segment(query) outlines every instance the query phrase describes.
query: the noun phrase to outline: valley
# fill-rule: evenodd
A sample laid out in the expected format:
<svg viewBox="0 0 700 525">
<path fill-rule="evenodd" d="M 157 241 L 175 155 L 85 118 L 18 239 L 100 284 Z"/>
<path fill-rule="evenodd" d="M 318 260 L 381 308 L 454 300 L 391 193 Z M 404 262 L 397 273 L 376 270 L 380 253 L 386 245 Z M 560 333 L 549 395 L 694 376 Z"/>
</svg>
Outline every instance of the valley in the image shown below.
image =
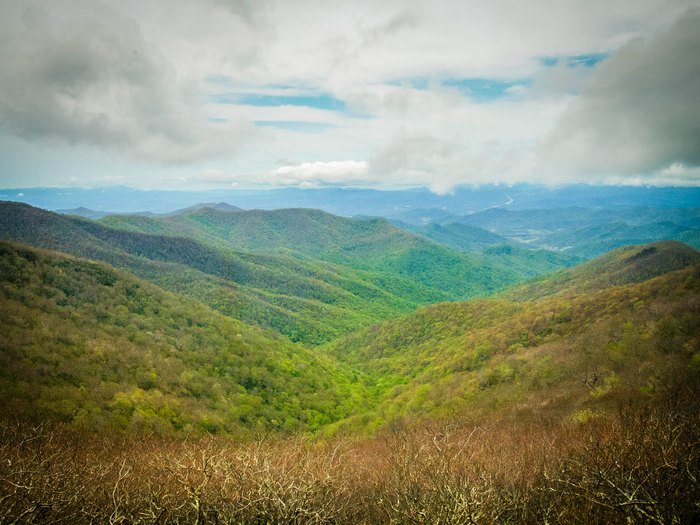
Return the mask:
<svg viewBox="0 0 700 525">
<path fill-rule="evenodd" d="M 250 0 L 147 1 L 0 0 L 0 525 L 700 525 L 700 0 L 522 2 Z"/>
<path fill-rule="evenodd" d="M 88 427 L 157 428 L 166 433 L 187 428 L 243 435 L 258 428 L 368 434 L 399 422 L 465 418 L 476 421 L 503 412 L 549 411 L 565 419 L 575 413 L 610 409 L 614 401 L 642 390 L 654 391 L 696 360 L 698 251 L 682 243 L 669 241 L 622 248 L 579 266 L 559 252 L 504 243 L 483 246 L 479 252 L 455 250 L 394 226 L 382 219 L 346 219 L 315 210 L 244 210 L 226 205 L 196 206 L 160 216 L 111 215 L 93 220 L 55 214 L 17 203 L 0 204 L 0 235 L 7 240 L 3 246 L 4 312 L 20 312 L 6 316 L 5 392 L 16 392 L 4 402 L 14 415 L 33 414 L 28 420 L 50 418 Z M 530 217 L 536 227 L 546 227 L 545 213 L 519 212 Z M 662 352 L 670 328 L 680 351 Z M 560 229 L 575 229 L 574 219 L 559 221 Z M 463 232 L 455 224 L 445 231 L 457 239 Z M 496 224 L 507 224 L 508 212 L 498 212 Z M 21 385 L 11 384 L 14 377 L 32 378 Z M 183 347 L 183 341 L 195 341 L 203 348 Z M 21 354 L 24 347 L 35 348 L 40 354 Z M 695 216 L 689 211 L 676 214 L 689 220 Z"/>
<path fill-rule="evenodd" d="M 337 497 L 351 485 L 347 498 L 366 498 L 371 490 L 390 491 L 400 502 L 411 490 L 434 491 L 450 509 L 448 520 L 462 520 L 475 499 L 457 503 L 440 490 L 459 490 L 456 476 L 468 476 L 478 499 L 496 491 L 507 499 L 515 497 L 513 480 L 532 486 L 519 511 L 524 520 L 539 520 L 558 505 L 542 496 L 559 482 L 539 469 L 571 468 L 591 432 L 608 441 L 603 454 L 619 454 L 627 432 L 639 432 L 637 420 L 619 419 L 620 409 L 656 414 L 653 425 L 665 425 L 680 396 L 687 407 L 697 406 L 700 369 L 700 251 L 679 241 L 663 240 L 636 245 L 637 236 L 625 228 L 611 244 L 627 244 L 591 259 L 592 251 L 534 248 L 514 237 L 513 220 L 541 229 L 552 228 L 544 212 L 485 211 L 492 223 L 474 214 L 471 222 L 424 226 L 394 225 L 382 218 L 345 218 L 309 209 L 246 210 L 222 204 L 197 206 L 162 215 L 106 215 L 91 219 L 59 214 L 17 203 L 0 204 L 0 329 L 0 402 L 3 408 L 4 450 L 20 464 L 29 460 L 18 446 L 27 432 L 104 454 L 99 439 L 108 439 L 118 449 L 134 439 L 145 445 L 142 462 L 152 464 L 155 472 L 185 456 L 182 476 L 224 476 L 220 468 L 235 468 L 224 448 L 234 445 L 240 458 L 259 446 L 255 461 L 274 462 L 275 453 L 291 459 L 289 475 Z M 322 490 L 313 447 L 336 468 L 362 472 L 361 455 L 387 466 L 375 489 L 337 473 Z M 684 412 L 682 425 L 653 438 L 674 440 L 669 450 L 693 473 L 700 455 L 690 441 L 699 427 L 696 418 Z M 446 462 L 445 451 L 466 448 L 492 478 L 479 490 L 477 471 L 460 462 L 444 464 L 440 489 L 422 461 Z M 498 481 L 508 468 L 489 447 L 507 447 L 526 462 L 510 482 Z M 369 505 L 364 520 L 381 522 L 380 513 L 401 522 L 413 513 L 408 500 L 391 510 Z M 284 516 L 282 508 L 262 510 L 255 501 L 227 495 L 238 513 L 246 506 L 276 522 Z M 317 498 L 305 510 L 325 505 L 344 516 L 334 500 L 293 490 L 282 497 Z M 578 235 L 579 222 L 563 213 L 556 236 Z M 35 453 L 61 458 L 64 449 L 38 438 Z M 697 226 L 693 210 L 680 210 L 669 216 L 688 229 Z M 536 464 L 548 440 L 566 441 L 549 460 Z M 249 470 L 246 483 L 281 483 L 282 470 L 264 478 Z M 9 463 L 2 474 L 16 484 L 33 470 L 16 471 Z M 511 437 L 524 432 L 543 440 L 527 446 Z M 162 508 L 179 516 L 197 500 L 185 500 L 180 510 L 164 502 Z M 225 462 L 208 467 L 193 460 L 199 453 Z M 210 509 L 226 513 L 211 492 L 202 492 Z M 420 506 L 436 516 L 445 509 L 426 499 Z M 142 491 L 134 484 L 122 489 L 125 498 L 136 498 Z M 415 458 L 404 468 L 393 450 L 401 450 Z M 159 473 L 173 488 L 185 478 Z M 656 498 L 643 512 L 665 512 Z M 26 501 L 54 492 L 33 488 Z M 645 229 L 647 237 L 663 236 L 667 229 Z M 340 447 L 349 456 L 336 460 L 329 455 Z M 484 517 L 497 509 L 482 498 Z M 415 480 L 400 483 L 402 468 Z M 685 513 L 683 495 L 671 496 Z M 108 484 L 112 468 L 101 462 Z M 158 457 L 148 446 L 170 451 Z M 585 505 L 576 494 L 568 504 Z M 650 211 L 640 222 L 659 217 Z M 61 499 L 55 509 L 69 509 Z"/>
</svg>

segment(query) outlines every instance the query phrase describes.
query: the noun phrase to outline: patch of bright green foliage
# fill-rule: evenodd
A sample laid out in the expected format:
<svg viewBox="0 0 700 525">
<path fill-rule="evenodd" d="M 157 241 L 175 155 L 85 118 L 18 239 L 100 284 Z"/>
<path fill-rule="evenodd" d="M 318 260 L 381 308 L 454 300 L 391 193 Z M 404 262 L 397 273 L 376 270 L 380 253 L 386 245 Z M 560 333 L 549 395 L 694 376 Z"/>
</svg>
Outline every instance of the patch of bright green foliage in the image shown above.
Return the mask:
<svg viewBox="0 0 700 525">
<path fill-rule="evenodd" d="M 685 373 L 700 349 L 696 335 L 700 332 L 700 254 L 688 247 L 673 242 L 623 249 L 572 272 L 575 276 L 563 281 L 560 274 L 540 281 L 537 287 L 524 287 L 515 291 L 516 301 L 507 294 L 497 298 L 427 306 L 407 316 L 379 324 L 344 337 L 323 347 L 330 355 L 365 374 L 375 404 L 369 411 L 342 423 L 349 428 L 382 427 L 394 421 L 419 418 L 478 417 L 509 406 L 538 413 L 594 403 L 606 404 L 626 393 L 652 392 L 668 386 L 676 377 Z"/>
<path fill-rule="evenodd" d="M 364 396 L 361 385 L 331 359 L 217 313 L 197 301 L 172 294 L 106 265 L 0 242 L 0 332 L 0 402 L 6 414 L 29 420 L 55 419 L 90 428 L 135 429 L 165 433 L 175 431 L 223 431 L 242 436 L 262 430 L 315 430 L 356 412 Z"/>
</svg>

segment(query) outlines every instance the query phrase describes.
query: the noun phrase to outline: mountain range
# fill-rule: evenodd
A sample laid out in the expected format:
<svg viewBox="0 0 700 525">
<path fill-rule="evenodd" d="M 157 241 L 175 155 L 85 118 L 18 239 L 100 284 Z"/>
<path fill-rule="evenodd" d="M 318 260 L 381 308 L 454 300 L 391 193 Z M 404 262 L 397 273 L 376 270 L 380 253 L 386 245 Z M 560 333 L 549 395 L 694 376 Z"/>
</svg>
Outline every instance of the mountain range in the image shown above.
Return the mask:
<svg viewBox="0 0 700 525">
<path fill-rule="evenodd" d="M 509 258 L 457 252 L 395 227 L 382 219 L 362 220 L 342 218 L 315 210 L 245 211 L 202 208 L 161 217 L 111 216 L 96 222 L 76 217 L 59 215 L 18 203 L 0 204 L 0 235 L 4 238 L 103 261 L 130 271 L 169 290 L 188 293 L 216 309 L 240 319 L 274 329 L 297 341 L 317 343 L 373 322 L 413 310 L 418 305 L 483 295 L 570 262 L 568 258 L 553 258 L 551 252 L 541 250 L 513 253 Z"/>
<path fill-rule="evenodd" d="M 261 430 L 360 433 L 430 419 L 479 419 L 547 413 L 562 419 L 602 414 L 621 399 L 652 395 L 699 369 L 700 252 L 673 240 L 623 247 L 585 263 L 563 251 L 530 248 L 527 242 L 484 243 L 479 252 L 440 243 L 377 218 L 348 219 L 311 209 L 250 210 L 204 205 L 162 215 L 111 215 L 94 220 L 59 214 L 17 203 L 0 203 L 2 282 L 2 401 L 7 416 L 36 422 L 48 418 L 85 428 L 171 432 L 223 432 L 244 437 Z M 489 238 L 475 214 L 475 223 L 444 228 L 451 236 Z M 672 212 L 673 222 L 691 227 L 697 216 L 692 209 Z M 533 212 L 532 230 L 548 227 L 542 212 Z M 492 210 L 483 214 L 497 216 L 505 232 L 510 212 Z M 559 233 L 577 228 L 563 218 Z"/>
<path fill-rule="evenodd" d="M 88 189 L 80 188 L 0 188 L 0 200 L 12 200 L 51 210 L 68 210 L 83 207 L 104 213 L 162 213 L 203 203 L 226 202 L 244 209 L 314 208 L 343 216 L 367 215 L 409 221 L 425 217 L 429 219 L 439 214 L 443 219 L 450 216 L 463 216 L 490 209 L 520 210 L 565 208 L 576 206 L 593 210 L 613 208 L 651 207 L 659 209 L 700 207 L 700 189 L 690 187 L 617 186 L 578 184 L 555 187 L 532 184 L 486 184 L 479 186 L 461 186 L 448 193 L 437 194 L 426 188 L 390 191 L 352 188 L 270 189 L 253 190 L 225 189 L 194 191 L 154 190 L 140 190 L 119 186 Z"/>
</svg>

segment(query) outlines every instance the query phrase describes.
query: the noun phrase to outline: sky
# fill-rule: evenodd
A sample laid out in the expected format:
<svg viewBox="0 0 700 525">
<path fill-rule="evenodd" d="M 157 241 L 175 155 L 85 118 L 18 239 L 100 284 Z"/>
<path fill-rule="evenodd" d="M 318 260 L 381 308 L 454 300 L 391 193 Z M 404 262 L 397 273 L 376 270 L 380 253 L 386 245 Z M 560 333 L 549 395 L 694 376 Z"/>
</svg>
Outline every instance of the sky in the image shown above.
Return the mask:
<svg viewBox="0 0 700 525">
<path fill-rule="evenodd" d="M 459 185 L 530 182 L 554 185 L 571 183 L 700 186 L 700 0 L 432 0 L 337 1 L 305 0 L 0 0 L 0 187 L 94 187 L 120 185 L 146 189 L 183 189 L 352 186 L 382 189 L 423 186 L 446 194 Z"/>
</svg>

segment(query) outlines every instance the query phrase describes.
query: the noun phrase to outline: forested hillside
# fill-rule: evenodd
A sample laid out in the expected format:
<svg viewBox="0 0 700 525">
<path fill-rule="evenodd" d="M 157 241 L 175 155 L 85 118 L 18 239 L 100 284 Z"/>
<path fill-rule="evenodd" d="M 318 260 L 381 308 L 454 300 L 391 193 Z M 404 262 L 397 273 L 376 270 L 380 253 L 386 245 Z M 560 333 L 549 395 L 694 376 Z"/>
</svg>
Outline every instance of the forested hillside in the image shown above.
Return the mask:
<svg viewBox="0 0 700 525">
<path fill-rule="evenodd" d="M 348 219 L 311 209 L 254 210 L 233 213 L 229 211 L 202 208 L 195 211 L 176 214 L 166 217 L 110 216 L 102 219 L 101 223 L 117 228 L 145 233 L 165 234 L 175 236 L 184 235 L 212 245 L 263 254 L 286 254 L 309 260 L 329 262 L 347 267 L 401 277 L 450 294 L 452 299 L 462 299 L 494 291 L 506 284 L 572 264 L 577 259 L 541 250 L 522 250 L 510 252 L 510 261 L 487 254 L 463 253 L 473 250 L 464 250 L 458 246 L 442 246 L 425 238 L 395 227 L 385 220 L 376 218 Z"/>
<path fill-rule="evenodd" d="M 460 251 L 471 252 L 479 252 L 490 246 L 497 245 L 507 244 L 509 239 L 479 227 L 456 223 L 450 223 L 443 225 L 432 222 L 432 218 L 425 218 L 431 221 L 426 224 L 414 225 L 400 221 L 393 221 L 393 223 L 402 228 L 421 235 L 436 242 Z"/>
<path fill-rule="evenodd" d="M 551 411 L 563 418 L 605 410 L 615 400 L 639 392 L 651 395 L 673 378 L 692 372 L 698 360 L 700 253 L 680 243 L 670 242 L 618 250 L 598 260 L 515 289 L 495 298 L 429 306 L 409 315 L 336 339 L 318 353 L 225 316 L 181 294 L 176 296 L 105 265 L 3 243 L 3 364 L 5 405 L 10 413 L 37 420 L 47 416 L 84 425 L 167 429 L 200 428 L 238 432 L 256 427 L 367 432 L 401 421 L 451 417 L 483 418 L 506 409 L 514 412 Z"/>
<path fill-rule="evenodd" d="M 653 245 L 625 248 L 581 267 L 521 288 L 497 298 L 429 306 L 399 320 L 383 323 L 332 342 L 326 349 L 331 355 L 368 375 L 378 402 L 377 408 L 354 420 L 350 427 L 381 426 L 393 421 L 412 421 L 418 418 L 444 418 L 467 417 L 477 420 L 503 411 L 532 414 L 555 413 L 559 417 L 588 417 L 609 408 L 622 399 L 654 394 L 677 380 L 700 371 L 700 253 L 679 243 L 661 243 Z"/>
<path fill-rule="evenodd" d="M 0 0 L 0 525 L 700 525 L 700 0 L 525 1 L 311 0 Z"/>
<path fill-rule="evenodd" d="M 400 276 L 363 271 L 319 261 L 306 261 L 283 255 L 254 254 L 208 245 L 191 238 L 144 234 L 112 229 L 88 220 L 63 216 L 16 203 L 0 203 L 0 238 L 21 242 L 107 262 L 115 266 L 130 270 L 140 277 L 171 291 L 192 296 L 225 314 L 247 322 L 274 329 L 294 340 L 317 343 L 388 317 L 413 310 L 420 304 L 453 299 L 456 292 L 426 286 Z"/>
<path fill-rule="evenodd" d="M 696 521 L 700 459 L 697 385 L 700 381 L 700 252 L 686 245 L 670 241 L 622 248 L 590 261 L 484 297 L 421 306 L 453 296 L 389 271 L 392 254 L 377 262 L 331 262 L 283 243 L 265 253 L 243 251 L 217 236 L 129 231 L 26 207 L 4 205 L 1 236 L 22 241 L 0 241 L 0 453 L 9 460 L 0 462 L 0 520 L 153 522 L 348 523 L 580 522 L 581 512 L 601 523 L 621 521 Z M 564 262 L 557 254 L 504 245 L 485 248 L 481 257 L 515 276 L 544 272 L 543 253 L 554 267 Z M 384 242 L 397 258 L 428 269 L 432 254 L 447 254 L 463 265 L 464 257 L 409 236 L 422 250 L 401 250 L 386 239 L 361 247 L 367 257 Z M 351 257 L 341 237 L 327 243 L 332 257 Z M 198 208 L 172 217 L 209 216 L 212 211 Z M 384 222 L 360 221 L 351 227 L 384 228 Z M 161 224 L 148 218 L 119 217 L 128 223 Z M 363 266 L 380 265 L 384 270 L 358 269 Z"/>
<path fill-rule="evenodd" d="M 671 239 L 680 241 L 695 247 L 700 247 L 700 210 L 696 208 L 609 207 L 576 207 L 560 208 L 555 210 L 547 209 L 517 210 L 492 209 L 459 218 L 457 222 L 486 229 L 514 241 L 526 242 L 533 247 L 549 247 L 587 259 L 601 255 L 618 247 Z"/>
<path fill-rule="evenodd" d="M 103 261 L 127 270 L 170 291 L 190 295 L 223 313 L 246 322 L 273 329 L 296 341 L 319 344 L 372 323 L 412 311 L 420 305 L 487 294 L 565 264 L 566 260 L 551 253 L 520 250 L 488 255 L 461 254 L 400 230 L 381 220 L 350 220 L 311 210 L 281 210 L 277 212 L 245 212 L 197 207 L 164 217 L 114 216 L 103 220 L 118 229 L 77 217 L 62 216 L 17 203 L 0 203 L 0 237 Z"/>
<path fill-rule="evenodd" d="M 582 259 L 591 259 L 619 247 L 665 240 L 676 240 L 700 249 L 700 210 L 696 207 L 674 208 L 667 205 L 659 207 L 645 206 L 626 206 L 610 203 L 587 207 L 573 206 L 552 208 L 512 209 L 497 207 L 466 215 L 449 214 L 440 209 L 414 210 L 400 214 L 394 222 L 401 227 L 458 250 L 480 252 L 493 246 L 507 244 L 527 247 L 534 251 L 539 248 L 558 252 L 562 258 L 569 258 L 572 263 Z"/>
<path fill-rule="evenodd" d="M 169 434 L 178 431 L 226 432 L 242 436 L 265 430 L 314 430 L 354 413 L 363 402 L 362 388 L 348 371 L 321 355 L 220 314 L 183 295 L 176 296 L 106 265 L 4 242 L 0 244 L 0 327 L 0 403 L 3 407 L 3 417 L 35 422 L 46 419 L 66 422 L 97 431 L 132 429 Z"/>
<path fill-rule="evenodd" d="M 578 266 L 574 268 L 561 270 L 540 279 L 535 279 L 523 285 L 514 287 L 505 292 L 503 296 L 527 301 L 550 295 L 574 295 L 594 292 L 618 285 L 638 283 L 671 272 L 700 264 L 700 251 L 676 241 L 664 241 L 641 246 L 629 246 L 618 249 L 587 263 Z"/>
</svg>

